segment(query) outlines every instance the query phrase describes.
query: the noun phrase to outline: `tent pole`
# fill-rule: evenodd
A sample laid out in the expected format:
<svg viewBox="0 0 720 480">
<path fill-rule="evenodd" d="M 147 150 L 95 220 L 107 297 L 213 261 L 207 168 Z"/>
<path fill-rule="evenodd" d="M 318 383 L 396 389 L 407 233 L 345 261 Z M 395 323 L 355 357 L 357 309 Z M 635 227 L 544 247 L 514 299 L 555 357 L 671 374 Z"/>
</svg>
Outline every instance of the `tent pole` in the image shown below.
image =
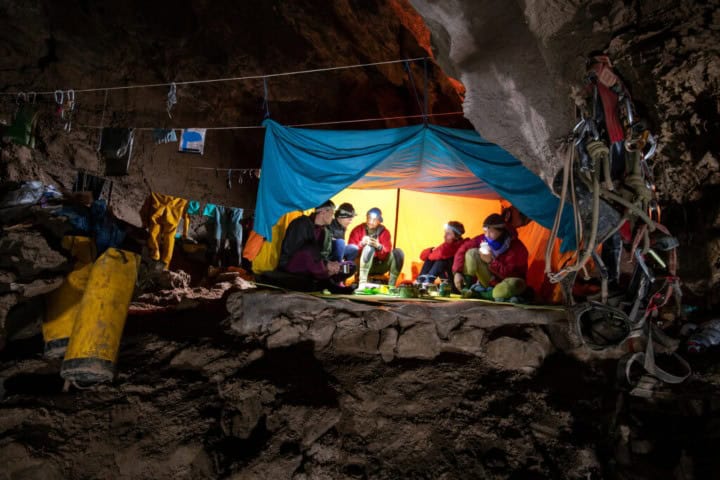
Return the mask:
<svg viewBox="0 0 720 480">
<path fill-rule="evenodd" d="M 400 196 L 400 190 L 398 187 L 397 191 L 396 200 L 395 223 L 394 227 L 393 242 L 393 248 L 396 248 L 397 244 L 398 227 L 399 221 Z"/>
</svg>

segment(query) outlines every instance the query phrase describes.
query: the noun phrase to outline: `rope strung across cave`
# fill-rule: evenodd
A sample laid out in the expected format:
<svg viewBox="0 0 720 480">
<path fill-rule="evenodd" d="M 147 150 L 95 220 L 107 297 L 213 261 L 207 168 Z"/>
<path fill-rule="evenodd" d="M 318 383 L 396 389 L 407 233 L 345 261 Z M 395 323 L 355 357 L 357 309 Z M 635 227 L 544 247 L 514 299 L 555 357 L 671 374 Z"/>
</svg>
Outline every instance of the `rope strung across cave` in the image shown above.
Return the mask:
<svg viewBox="0 0 720 480">
<path fill-rule="evenodd" d="M 287 127 L 307 127 L 363 123 L 410 119 L 415 119 L 429 117 L 438 117 L 464 115 L 464 111 L 455 111 L 453 112 L 446 112 L 427 114 L 406 115 L 386 117 L 378 117 L 346 120 L 317 122 L 295 124 L 287 125 Z M 203 128 L 207 130 L 241 130 L 264 129 L 265 125 L 239 125 L 237 126 L 205 127 L 192 127 L 195 128 Z M 96 129 L 102 129 L 107 127 L 107 125 L 76 125 L 75 128 Z M 154 131 L 156 127 L 127 127 L 137 131 Z M 168 129 L 181 130 L 187 127 L 168 127 Z"/>
<path fill-rule="evenodd" d="M 260 74 L 243 76 L 208 79 L 146 84 L 130 85 L 107 87 L 99 87 L 83 89 L 72 89 L 76 93 L 84 93 L 108 91 L 150 88 L 168 87 L 186 85 L 193 85 L 254 80 L 260 79 L 265 80 L 271 78 L 307 74 L 333 71 L 374 66 L 387 65 L 418 61 L 422 60 L 427 62 L 427 57 L 416 57 L 416 58 L 392 60 L 349 65 L 318 68 L 268 74 Z M 58 92 L 64 91 L 58 88 L 57 90 L 37 92 L 27 92 L 28 95 L 54 95 Z M 0 95 L 12 96 L 25 95 L 26 92 L 15 91 L 17 92 L 0 92 Z"/>
</svg>

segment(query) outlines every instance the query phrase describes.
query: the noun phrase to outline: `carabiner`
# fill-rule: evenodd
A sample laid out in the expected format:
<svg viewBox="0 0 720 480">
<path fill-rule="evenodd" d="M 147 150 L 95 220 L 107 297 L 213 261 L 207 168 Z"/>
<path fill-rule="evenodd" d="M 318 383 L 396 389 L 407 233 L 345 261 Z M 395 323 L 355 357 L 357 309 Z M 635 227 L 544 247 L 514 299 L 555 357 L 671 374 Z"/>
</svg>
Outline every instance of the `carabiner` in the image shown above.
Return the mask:
<svg viewBox="0 0 720 480">
<path fill-rule="evenodd" d="M 54 98 L 56 102 L 57 106 L 57 111 L 61 118 L 64 118 L 64 92 L 61 90 L 56 90 L 54 93 Z"/>
</svg>

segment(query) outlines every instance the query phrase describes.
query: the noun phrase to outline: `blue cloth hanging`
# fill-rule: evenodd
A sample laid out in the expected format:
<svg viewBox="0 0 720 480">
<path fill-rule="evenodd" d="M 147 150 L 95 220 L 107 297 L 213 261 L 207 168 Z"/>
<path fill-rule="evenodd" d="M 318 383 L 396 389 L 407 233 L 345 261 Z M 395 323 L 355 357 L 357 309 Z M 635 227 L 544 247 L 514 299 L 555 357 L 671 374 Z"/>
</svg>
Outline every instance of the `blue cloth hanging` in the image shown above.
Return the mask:
<svg viewBox="0 0 720 480">
<path fill-rule="evenodd" d="M 204 151 L 205 138 L 207 129 L 192 128 L 182 130 L 181 134 L 181 138 L 178 151 L 186 153 L 194 153 L 202 155 Z"/>
<path fill-rule="evenodd" d="M 270 241 L 273 226 L 287 211 L 311 209 L 349 187 L 363 189 L 399 189 L 491 199 L 506 199 L 531 219 L 548 228 L 552 227 L 559 200 L 542 180 L 504 149 L 485 140 L 474 130 L 462 130 L 430 125 L 421 125 L 389 129 L 358 131 L 332 131 L 283 127 L 269 118 L 262 123 L 266 127 L 262 169 L 256 206 L 255 231 Z M 576 245 L 572 206 L 565 205 L 558 236 L 563 239 L 562 251 L 573 250 Z"/>
<path fill-rule="evenodd" d="M 163 129 L 157 128 L 152 131 L 153 139 L 156 144 L 161 144 L 172 143 L 177 142 L 177 137 L 176 133 L 174 129 Z"/>
<path fill-rule="evenodd" d="M 214 218 L 215 217 L 216 205 L 211 203 L 207 203 L 204 208 L 203 211 L 202 215 L 208 217 Z"/>
<path fill-rule="evenodd" d="M 188 215 L 199 215 L 200 213 L 200 202 L 194 200 L 190 200 L 188 203 L 187 211 Z"/>
</svg>

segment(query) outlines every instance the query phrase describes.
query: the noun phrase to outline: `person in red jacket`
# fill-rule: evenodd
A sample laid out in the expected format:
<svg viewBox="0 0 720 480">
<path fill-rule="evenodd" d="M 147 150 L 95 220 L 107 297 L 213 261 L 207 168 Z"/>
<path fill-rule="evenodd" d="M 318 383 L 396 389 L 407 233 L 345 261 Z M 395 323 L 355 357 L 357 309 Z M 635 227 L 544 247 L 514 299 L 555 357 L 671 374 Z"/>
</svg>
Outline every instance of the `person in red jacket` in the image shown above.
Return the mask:
<svg viewBox="0 0 720 480">
<path fill-rule="evenodd" d="M 486 289 L 492 288 L 492 298 L 505 300 L 521 295 L 526 289 L 525 279 L 528 267 L 528 252 L 525 246 L 517 237 L 516 231 L 506 224 L 502 216 L 498 214 L 492 214 L 486 218 L 483 224 L 484 234 L 465 241 L 455 254 L 452 270 L 454 274 L 454 283 L 457 289 L 461 291 L 467 286 L 466 277 L 476 278 L 478 285 Z"/>
<path fill-rule="evenodd" d="M 418 283 L 433 283 L 437 277 L 448 279 L 452 272 L 452 267 L 455 255 L 457 251 L 464 242 L 463 236 L 466 231 L 462 223 L 455 221 L 450 221 L 445 226 L 444 242 L 440 245 L 436 247 L 427 248 L 421 253 L 420 257 L 424 262 L 420 273 L 416 281 Z"/>
<path fill-rule="evenodd" d="M 359 282 L 359 289 L 363 287 L 367 282 L 369 274 L 378 275 L 389 272 L 389 285 L 394 286 L 404 263 L 404 252 L 399 248 L 392 249 L 391 234 L 382 223 L 382 211 L 378 208 L 372 208 L 367 213 L 366 223 L 359 225 L 353 229 L 349 236 L 348 245 L 356 245 L 360 251 Z"/>
</svg>

